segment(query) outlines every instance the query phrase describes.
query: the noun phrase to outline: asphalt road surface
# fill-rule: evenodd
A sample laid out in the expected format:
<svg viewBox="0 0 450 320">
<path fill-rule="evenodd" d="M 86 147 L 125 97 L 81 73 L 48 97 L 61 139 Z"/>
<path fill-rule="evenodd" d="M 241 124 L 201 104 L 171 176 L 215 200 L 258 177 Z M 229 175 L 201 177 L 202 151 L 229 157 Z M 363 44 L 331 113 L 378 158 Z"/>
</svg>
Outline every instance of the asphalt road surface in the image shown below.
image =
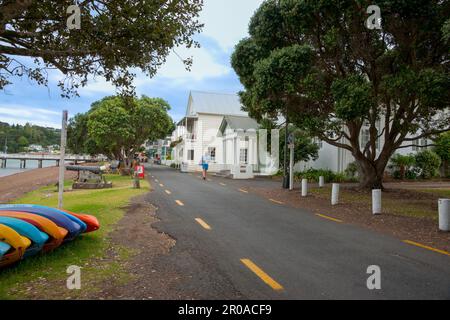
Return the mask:
<svg viewBox="0 0 450 320">
<path fill-rule="evenodd" d="M 177 240 L 174 256 L 165 263 L 173 263 L 192 279 L 184 284 L 199 293 L 199 298 L 210 299 L 433 299 L 450 299 L 450 256 L 407 244 L 398 239 L 358 227 L 320 217 L 308 212 L 286 206 L 247 192 L 240 182 L 212 176 L 204 182 L 198 174 L 188 174 L 160 166 L 149 166 L 146 171 L 155 190 L 148 195 L 149 199 L 158 209 L 158 216 L 161 220 L 156 227 Z M 381 290 L 368 290 L 368 266 L 379 266 L 381 273 Z M 377 284 L 372 278 L 370 284 Z"/>
</svg>

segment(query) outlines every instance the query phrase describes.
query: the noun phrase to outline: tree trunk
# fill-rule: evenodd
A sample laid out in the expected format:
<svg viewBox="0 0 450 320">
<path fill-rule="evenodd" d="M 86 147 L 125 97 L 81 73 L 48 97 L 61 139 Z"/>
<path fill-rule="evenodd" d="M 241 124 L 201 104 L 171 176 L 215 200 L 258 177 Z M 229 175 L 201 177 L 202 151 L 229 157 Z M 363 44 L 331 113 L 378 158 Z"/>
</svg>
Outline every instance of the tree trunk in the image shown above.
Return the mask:
<svg viewBox="0 0 450 320">
<path fill-rule="evenodd" d="M 359 177 L 360 181 L 360 189 L 367 189 L 371 190 L 376 189 L 380 189 L 384 190 L 383 184 L 383 180 L 385 169 L 387 165 L 387 161 L 382 163 L 378 161 L 372 162 L 365 158 L 359 158 L 361 159 L 356 159 L 358 170 Z"/>
</svg>

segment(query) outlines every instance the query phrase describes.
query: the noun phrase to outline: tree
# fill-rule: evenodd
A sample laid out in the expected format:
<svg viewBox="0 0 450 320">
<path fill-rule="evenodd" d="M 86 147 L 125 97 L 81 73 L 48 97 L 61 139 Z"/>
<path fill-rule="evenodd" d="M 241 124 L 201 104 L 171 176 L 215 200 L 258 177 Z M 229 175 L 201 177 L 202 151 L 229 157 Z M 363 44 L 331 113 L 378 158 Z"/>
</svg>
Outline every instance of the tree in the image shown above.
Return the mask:
<svg viewBox="0 0 450 320">
<path fill-rule="evenodd" d="M 407 155 L 395 154 L 395 155 L 391 157 L 391 164 L 394 169 L 398 170 L 398 177 L 402 180 L 404 180 L 411 167 L 414 166 L 415 162 L 415 156 L 411 154 Z"/>
<path fill-rule="evenodd" d="M 140 69 L 151 77 L 164 62 L 172 47 L 181 46 L 191 47 L 199 45 L 191 38 L 203 28 L 198 21 L 198 16 L 203 4 L 201 0 L 185 0 L 181 1 L 167 0 L 148 1 L 144 0 L 116 0 L 102 1 L 90 0 L 78 1 L 81 14 L 81 30 L 67 30 L 67 8 L 74 3 L 68 0 L 42 0 L 38 1 L 26 0 L 18 1 L 0 0 L 0 90 L 9 84 L 12 76 L 26 76 L 40 84 L 47 84 L 46 70 L 57 68 L 66 76 L 58 83 L 65 97 L 76 94 L 76 89 L 87 84 L 88 76 L 102 76 L 127 92 L 132 91 L 133 70 Z M 189 69 L 191 63 L 189 58 L 183 61 Z M 23 59 L 25 56 L 34 60 Z"/>
<path fill-rule="evenodd" d="M 240 94 L 246 111 L 253 117 L 260 119 L 267 116 L 275 118 L 281 113 L 297 126 L 329 144 L 350 151 L 357 163 L 361 188 L 382 188 L 383 174 L 391 156 L 399 149 L 410 145 L 415 140 L 450 130 L 450 115 L 449 110 L 450 90 L 448 38 L 444 33 L 448 26 L 444 27 L 450 7 L 449 1 L 401 0 L 381 0 L 376 3 L 382 10 L 382 30 L 369 30 L 364 26 L 368 16 L 365 11 L 371 1 L 266 0 L 251 19 L 249 30 L 250 37 L 242 40 L 236 47 L 232 57 L 232 64 L 246 90 Z M 362 144 L 361 133 L 365 129 L 368 134 L 368 141 Z"/>
<path fill-rule="evenodd" d="M 435 141 L 435 145 L 434 152 L 439 155 L 442 161 L 442 172 L 444 177 L 449 176 L 450 152 L 450 132 L 446 132 L 448 133 L 441 134 Z"/>
<path fill-rule="evenodd" d="M 93 103 L 89 112 L 75 116 L 70 122 L 68 129 L 68 145 L 71 151 L 94 154 L 103 154 L 112 159 L 124 161 L 126 165 L 131 165 L 134 154 L 140 150 L 145 141 L 163 138 L 173 130 L 173 122 L 168 113 L 170 105 L 162 99 L 143 96 L 139 99 L 119 96 L 110 96 Z"/>
<path fill-rule="evenodd" d="M 307 162 L 311 160 L 317 160 L 318 156 L 319 147 L 306 133 L 299 129 L 292 126 L 290 126 L 288 132 L 290 134 L 294 134 L 294 163 L 303 162 Z M 285 143 L 284 139 L 280 139 L 280 149 L 279 153 L 280 157 L 280 163 L 283 164 L 284 162 L 284 153 Z M 284 136 L 285 128 L 284 126 L 280 131 L 280 136 Z"/>
</svg>

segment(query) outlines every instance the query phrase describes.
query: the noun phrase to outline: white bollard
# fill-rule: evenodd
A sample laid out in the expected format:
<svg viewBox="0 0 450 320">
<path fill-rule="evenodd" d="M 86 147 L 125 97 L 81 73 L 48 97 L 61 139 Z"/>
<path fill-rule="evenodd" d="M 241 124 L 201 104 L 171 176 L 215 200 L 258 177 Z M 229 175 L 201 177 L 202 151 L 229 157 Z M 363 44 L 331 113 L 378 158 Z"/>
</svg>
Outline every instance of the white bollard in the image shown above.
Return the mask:
<svg viewBox="0 0 450 320">
<path fill-rule="evenodd" d="M 450 199 L 439 199 L 439 230 L 443 231 L 448 232 L 450 231 Z"/>
<path fill-rule="evenodd" d="M 302 188 L 301 193 L 302 191 L 302 197 L 307 197 L 308 193 L 308 181 L 307 179 L 303 179 L 302 182 Z"/>
<path fill-rule="evenodd" d="M 381 200 L 382 196 L 382 190 L 376 189 L 377 190 L 372 190 L 372 211 L 374 215 L 378 215 L 382 213 L 382 204 Z"/>
<path fill-rule="evenodd" d="M 325 184 L 325 178 L 322 176 L 320 176 L 319 179 L 319 188 L 323 188 Z"/>
<path fill-rule="evenodd" d="M 333 183 L 332 186 L 332 194 L 331 203 L 333 206 L 338 204 L 339 202 L 339 197 L 340 185 L 336 183 Z"/>
</svg>

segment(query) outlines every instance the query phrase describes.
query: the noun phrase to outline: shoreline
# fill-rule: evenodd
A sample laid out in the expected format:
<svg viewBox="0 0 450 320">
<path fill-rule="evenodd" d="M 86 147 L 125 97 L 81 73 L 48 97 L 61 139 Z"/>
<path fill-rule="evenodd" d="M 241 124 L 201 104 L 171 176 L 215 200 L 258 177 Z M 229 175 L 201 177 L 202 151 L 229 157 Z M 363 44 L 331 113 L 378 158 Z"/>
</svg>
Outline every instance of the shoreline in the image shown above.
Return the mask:
<svg viewBox="0 0 450 320">
<path fill-rule="evenodd" d="M 6 176 L 0 177 L 0 203 L 6 203 L 14 200 L 29 192 L 33 191 L 41 187 L 49 185 L 53 183 L 56 184 L 58 180 L 59 167 L 54 166 L 45 168 L 31 169 L 27 171 L 21 172 Z M 65 175 L 65 179 L 74 178 L 75 173 L 66 171 Z"/>
</svg>

